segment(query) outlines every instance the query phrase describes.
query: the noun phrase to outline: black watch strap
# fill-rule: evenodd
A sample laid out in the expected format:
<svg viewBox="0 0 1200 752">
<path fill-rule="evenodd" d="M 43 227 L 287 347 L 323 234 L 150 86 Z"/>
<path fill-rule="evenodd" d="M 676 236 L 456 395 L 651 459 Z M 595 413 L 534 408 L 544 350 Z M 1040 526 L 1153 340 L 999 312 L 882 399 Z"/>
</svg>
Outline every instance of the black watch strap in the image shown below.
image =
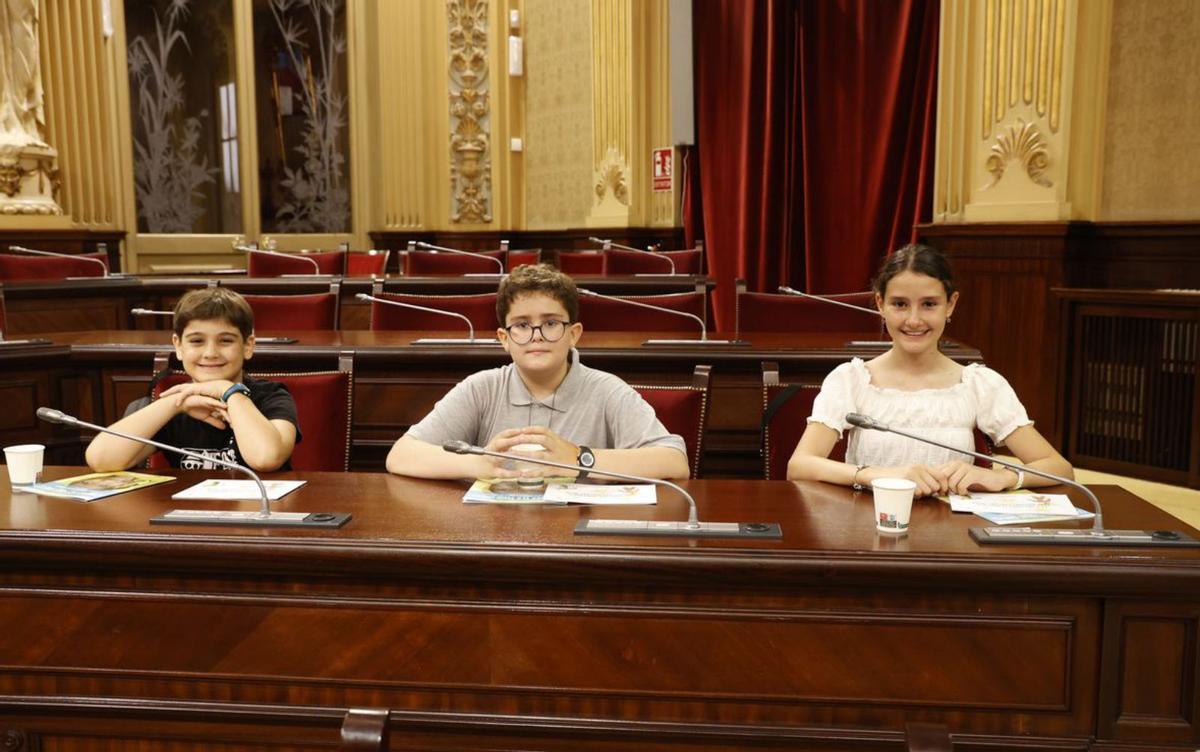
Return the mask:
<svg viewBox="0 0 1200 752">
<path fill-rule="evenodd" d="M 588 470 L 594 467 L 595 463 L 595 455 L 592 449 L 580 444 L 577 459 L 577 463 L 581 469 L 578 471 L 577 480 L 582 480 L 586 478 L 588 474 Z"/>
</svg>

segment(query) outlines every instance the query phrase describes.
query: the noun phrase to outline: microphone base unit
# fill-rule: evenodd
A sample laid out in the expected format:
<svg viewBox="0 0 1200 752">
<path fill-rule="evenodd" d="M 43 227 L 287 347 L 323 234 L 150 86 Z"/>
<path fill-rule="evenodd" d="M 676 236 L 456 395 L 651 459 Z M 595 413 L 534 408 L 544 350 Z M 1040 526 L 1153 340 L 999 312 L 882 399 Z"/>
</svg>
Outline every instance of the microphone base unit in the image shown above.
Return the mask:
<svg viewBox="0 0 1200 752">
<path fill-rule="evenodd" d="M 419 338 L 410 342 L 410 345 L 456 345 L 475 346 L 479 345 L 490 346 L 499 346 L 499 341 L 493 338 Z"/>
<path fill-rule="evenodd" d="M 169 524 L 258 527 L 329 528 L 339 528 L 346 524 L 353 516 L 349 513 L 303 512 L 273 512 L 264 517 L 260 511 L 215 510 L 197 510 L 177 509 L 150 519 L 150 524 Z"/>
<path fill-rule="evenodd" d="M 687 522 L 605 519 L 581 519 L 574 530 L 576 535 L 668 536 L 673 537 L 763 539 L 782 539 L 782 532 L 778 523 L 701 522 L 698 527 L 693 527 Z"/>
<path fill-rule="evenodd" d="M 1185 533 L 1167 530 L 1121 530 L 1067 529 L 989 526 L 969 528 L 970 537 L 980 544 L 1018 544 L 1134 547 L 1200 547 L 1200 542 Z"/>
<path fill-rule="evenodd" d="M 269 345 L 279 345 L 294 344 L 298 342 L 297 338 L 293 337 L 256 337 L 256 344 Z"/>
<path fill-rule="evenodd" d="M 506 274 L 502 272 L 490 272 L 486 273 L 478 272 L 473 273 L 464 273 L 460 276 L 467 277 L 472 277 L 493 278 L 497 279 L 506 276 Z"/>
<path fill-rule="evenodd" d="M 710 346 L 714 345 L 729 346 L 738 346 L 751 344 L 748 340 L 734 339 L 735 340 L 717 339 L 651 339 L 643 342 L 641 346 Z"/>
</svg>

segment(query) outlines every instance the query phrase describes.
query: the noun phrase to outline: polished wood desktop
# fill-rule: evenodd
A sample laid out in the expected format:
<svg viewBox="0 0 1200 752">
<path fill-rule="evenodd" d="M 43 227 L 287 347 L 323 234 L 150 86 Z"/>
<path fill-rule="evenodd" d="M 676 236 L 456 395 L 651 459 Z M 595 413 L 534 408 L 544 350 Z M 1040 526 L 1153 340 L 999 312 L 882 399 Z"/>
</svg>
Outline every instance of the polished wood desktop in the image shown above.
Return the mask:
<svg viewBox="0 0 1200 752">
<path fill-rule="evenodd" d="M 789 334 L 773 333 L 742 333 L 745 345 L 645 346 L 647 338 L 679 338 L 679 333 L 627 332 L 589 332 L 585 329 L 579 348 L 585 364 L 616 374 L 635 384 L 690 384 L 696 364 L 713 365 L 709 429 L 702 469 L 706 474 L 752 477 L 761 473 L 759 434 L 762 411 L 761 370 L 763 361 L 778 362 L 784 380 L 817 384 L 837 365 L 855 356 L 871 358 L 889 343 L 885 341 L 850 344 L 865 337 L 854 333 Z M 355 385 L 352 469 L 381 470 L 388 448 L 409 426 L 422 418 L 449 389 L 472 372 L 509 363 L 511 358 L 498 346 L 418 345 L 413 340 L 425 337 L 466 337 L 464 332 L 381 332 L 345 330 L 312 332 L 263 332 L 267 335 L 294 337 L 292 345 L 260 345 L 251 363 L 251 371 L 328 369 L 335 366 L 340 352 L 354 354 Z M 0 377 L 0 397 L 11 406 L 8 416 L 0 414 L 0 439 L 8 444 L 38 439 L 46 444 L 56 437 L 33 417 L 37 405 L 56 407 L 95 423 L 109 424 L 120 417 L 128 403 L 147 394 L 154 354 L 170 350 L 170 331 L 102 330 L 82 332 L 52 332 L 44 335 L 51 343 L 36 347 L 0 348 L 0 362 L 7 374 Z M 952 346 L 946 352 L 961 362 L 977 362 L 981 355 L 972 348 Z M 77 441 L 54 456 L 61 463 L 83 462 Z"/>
<path fill-rule="evenodd" d="M 371 473 L 276 474 L 309 482 L 274 505 L 280 511 L 349 511 L 353 519 L 339 530 L 256 529 L 150 525 L 150 518 L 175 507 L 256 508 L 253 502 L 172 502 L 170 495 L 212 474 L 176 471 L 177 482 L 86 504 L 13 492 L 0 476 L 0 726 L 29 749 L 96 749 L 97 744 L 225 739 L 232 749 L 295 748 L 333 737 L 346 708 L 388 709 L 396 749 L 737 749 L 900 750 L 905 724 L 920 720 L 948 727 L 958 748 L 977 750 L 1192 750 L 1200 741 L 1196 638 L 1200 612 L 1200 551 L 977 545 L 967 534 L 978 518 L 953 514 L 938 500 L 918 500 L 906 537 L 876 534 L 870 495 L 823 484 L 756 481 L 687 481 L 704 521 L 778 521 L 784 538 L 772 541 L 575 536 L 575 524 L 589 517 L 680 520 L 687 510 L 677 493 L 662 490 L 656 507 L 568 507 L 463 505 L 464 482 L 429 482 Z M 1117 487 L 1097 487 L 1110 527 L 1186 528 L 1164 513 Z M 77 474 L 81 468 L 50 467 L 48 479 Z"/>
</svg>

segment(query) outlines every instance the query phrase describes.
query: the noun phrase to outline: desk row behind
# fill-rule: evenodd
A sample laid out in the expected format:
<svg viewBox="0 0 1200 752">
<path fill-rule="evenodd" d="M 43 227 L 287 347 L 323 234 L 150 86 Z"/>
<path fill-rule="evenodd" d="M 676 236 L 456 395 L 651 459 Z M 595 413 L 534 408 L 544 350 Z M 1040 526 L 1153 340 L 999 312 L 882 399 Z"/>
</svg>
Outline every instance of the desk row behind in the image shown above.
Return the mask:
<svg viewBox="0 0 1200 752">
<path fill-rule="evenodd" d="M 353 514 L 347 526 L 330 531 L 208 529 L 149 525 L 150 518 L 178 505 L 169 495 L 212 474 L 179 471 L 177 482 L 87 504 L 11 492 L 0 474 L 0 615 L 7 627 L 0 648 L 0 711 L 13 725 L 36 733 L 52 710 L 61 726 L 83 701 L 113 701 L 113 718 L 141 715 L 143 733 L 167 735 L 151 710 L 185 713 L 220 698 L 209 718 L 232 724 L 251 708 L 293 706 L 297 714 L 332 707 L 364 707 L 442 714 L 466 747 L 494 749 L 495 734 L 529 733 L 549 722 L 583 749 L 614 749 L 636 737 L 639 748 L 762 749 L 898 750 L 906 722 L 941 723 L 973 750 L 1087 750 L 1095 747 L 1178 752 L 1200 741 L 1195 713 L 1179 699 L 1200 696 L 1193 637 L 1200 614 L 1200 551 L 977 546 L 966 533 L 973 521 L 932 500 L 917 502 L 907 537 L 877 535 L 870 496 L 823 484 L 752 481 L 686 481 L 704 520 L 780 522 L 784 537 L 766 542 L 574 536 L 576 522 L 592 516 L 676 520 L 686 514 L 678 496 L 664 491 L 656 507 L 612 508 L 463 505 L 465 483 L 421 481 L 373 473 L 279 474 L 308 482 L 276 505 L 280 511 L 343 511 Z M 1165 514 L 1117 487 L 1099 487 L 1109 521 L 1120 526 L 1177 527 Z M 562 739 L 529 743 L 521 749 L 568 749 Z M 53 466 L 46 476 L 65 477 L 82 469 Z M 213 508 L 253 508 L 254 503 L 210 502 Z"/>
<path fill-rule="evenodd" d="M 1 289 L 6 316 L 5 336 L 14 337 L 38 333 L 87 329 L 169 328 L 168 320 L 131 317 L 131 309 L 170 310 L 186 290 L 219 284 L 244 294 L 273 295 L 297 295 L 329 292 L 333 280 L 339 283 L 338 327 L 345 330 L 370 329 L 370 306 L 355 298 L 381 288 L 384 292 L 429 295 L 469 294 L 495 292 L 498 284 L 495 276 L 433 277 L 403 277 L 380 280 L 364 277 L 305 276 L 282 278 L 255 278 L 220 276 L 191 276 L 187 277 L 130 277 L 74 279 L 49 282 L 6 283 Z M 690 275 L 601 276 L 581 275 L 576 279 L 580 286 L 608 295 L 641 295 L 709 291 L 714 283 L 706 277 Z"/>
<path fill-rule="evenodd" d="M 653 333 L 585 332 L 579 344 L 581 360 L 589 366 L 612 372 L 634 384 L 691 384 L 696 365 L 711 365 L 711 396 L 701 469 L 706 476 L 761 477 L 761 422 L 764 406 L 763 363 L 777 363 L 783 381 L 818 385 L 833 368 L 854 356 L 870 358 L 887 346 L 886 342 L 854 341 L 856 334 L 744 334 L 745 345 L 644 346 Z M 334 331 L 326 332 L 265 332 L 295 342 L 259 346 L 248 370 L 260 373 L 333 369 L 342 355 L 353 358 L 354 386 L 351 468 L 363 470 L 381 470 L 388 448 L 408 427 L 423 417 L 448 390 L 472 372 L 509 363 L 509 356 L 499 347 L 412 344 L 425 336 L 461 336 L 457 333 Z M 155 355 L 171 351 L 168 332 L 116 330 L 47 334 L 45 344 L 0 348 L 0 362 L 6 366 L 0 390 L 11 410 L 0 421 L 0 440 L 10 443 L 31 440 L 63 442 L 33 416 L 38 406 L 53 406 L 91 422 L 108 424 L 120 417 L 128 403 L 147 394 Z M 963 363 L 980 361 L 979 351 L 951 343 L 946 352 Z M 67 442 L 54 457 L 61 462 L 81 462 L 78 442 Z"/>
</svg>

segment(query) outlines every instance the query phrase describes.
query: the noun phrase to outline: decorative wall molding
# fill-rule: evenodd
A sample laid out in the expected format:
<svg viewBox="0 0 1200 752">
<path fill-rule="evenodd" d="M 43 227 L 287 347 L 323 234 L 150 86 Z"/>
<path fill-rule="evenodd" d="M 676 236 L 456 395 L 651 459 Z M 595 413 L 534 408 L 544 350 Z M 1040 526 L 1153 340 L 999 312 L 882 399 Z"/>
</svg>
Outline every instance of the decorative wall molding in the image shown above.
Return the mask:
<svg viewBox="0 0 1200 752">
<path fill-rule="evenodd" d="M 447 0 L 449 64 L 451 219 L 455 223 L 482 223 L 491 221 L 491 165 L 489 148 L 490 130 L 490 112 L 487 49 L 488 42 L 487 29 L 488 14 L 487 0 Z"/>
<path fill-rule="evenodd" d="M 1037 126 L 1018 117 L 1017 122 L 998 134 L 990 149 L 990 155 L 986 162 L 986 167 L 992 178 L 981 190 L 986 190 L 993 187 L 1003 178 L 1008 162 L 1019 161 L 1031 181 L 1040 186 L 1048 188 L 1054 185 L 1044 174 L 1049 162 L 1049 147 Z"/>
<path fill-rule="evenodd" d="M 594 191 L 595 195 L 594 204 L 599 205 L 610 195 L 616 201 L 625 206 L 629 206 L 629 166 L 627 161 L 615 145 L 610 145 L 606 151 L 604 158 L 598 166 L 594 174 Z"/>
<path fill-rule="evenodd" d="M 61 174 L 57 164 L 57 152 L 46 145 L 31 145 L 21 148 L 10 144 L 0 145 L 0 195 L 0 215 L 43 215 L 56 216 L 64 214 L 56 199 L 61 189 Z"/>
<path fill-rule="evenodd" d="M 1011 110 L 1031 108 L 1038 118 L 1046 121 L 1052 134 L 1058 132 L 1062 117 L 1066 15 L 1067 0 L 1041 0 L 1040 4 L 1025 0 L 987 0 L 984 22 L 984 71 L 982 97 L 982 138 L 988 140 L 997 124 L 1005 122 Z"/>
</svg>

